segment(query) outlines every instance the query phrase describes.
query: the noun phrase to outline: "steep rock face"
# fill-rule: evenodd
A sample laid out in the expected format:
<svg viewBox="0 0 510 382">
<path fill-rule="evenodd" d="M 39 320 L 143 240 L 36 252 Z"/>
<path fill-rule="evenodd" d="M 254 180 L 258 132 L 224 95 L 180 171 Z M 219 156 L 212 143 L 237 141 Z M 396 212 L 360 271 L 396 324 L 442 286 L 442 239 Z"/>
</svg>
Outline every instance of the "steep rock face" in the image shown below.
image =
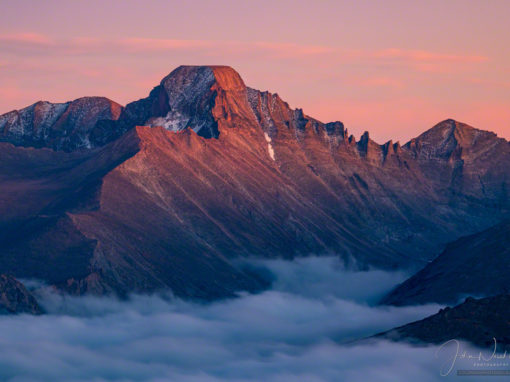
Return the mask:
<svg viewBox="0 0 510 382">
<path fill-rule="evenodd" d="M 442 344 L 452 339 L 465 340 L 488 350 L 489 355 L 494 348 L 494 337 L 498 345 L 498 351 L 510 350 L 510 326 L 507 321 L 510 314 L 510 296 L 506 294 L 493 297 L 480 299 L 468 298 L 462 303 L 452 308 L 441 309 L 438 313 L 422 320 L 405 325 L 375 336 L 377 338 L 384 338 L 396 341 L 418 341 L 428 343 Z"/>
<path fill-rule="evenodd" d="M 0 277 L 0 314 L 15 314 L 20 313 L 41 314 L 42 310 L 33 295 L 18 281 L 12 277 L 7 275 L 1 274 Z"/>
<path fill-rule="evenodd" d="M 246 106 L 244 102 L 246 89 L 244 82 L 236 71 L 229 67 L 223 66 L 181 66 L 173 71 L 161 81 L 160 85 L 154 88 L 149 97 L 128 104 L 117 123 L 111 123 L 110 129 L 114 131 L 126 131 L 137 126 L 160 126 L 170 131 L 177 132 L 189 128 L 205 138 L 215 138 L 219 137 L 218 120 L 229 120 L 229 107 L 237 104 Z M 240 109 L 236 109 L 236 113 L 240 113 Z"/>
<path fill-rule="evenodd" d="M 424 139 L 402 146 L 391 141 L 379 146 L 365 133 L 357 143 L 340 122 L 322 123 L 291 107 L 277 95 L 248 88 L 232 68 L 215 66 L 210 67 L 180 67 L 163 79 L 146 98 L 127 105 L 116 120 L 100 120 L 94 128 L 92 149 L 68 153 L 0 144 L 0 184 L 3 193 L 0 209 L 0 270 L 22 277 L 38 277 L 72 293 L 128 293 L 132 291 L 152 291 L 170 287 L 178 296 L 210 299 L 234 294 L 238 289 L 257 291 L 268 284 L 236 264 L 237 257 L 288 257 L 315 254 L 335 254 L 357 267 L 403 268 L 418 267 L 440 252 L 444 244 L 462 235 L 496 224 L 507 212 L 508 198 L 500 192 L 508 182 L 508 143 L 493 136 L 481 141 L 478 152 L 489 146 L 488 154 L 497 156 L 499 163 L 484 159 L 484 155 L 470 156 L 473 170 L 478 164 L 485 191 L 477 177 L 460 187 L 451 179 L 452 161 L 425 157 Z M 435 169 L 446 176 L 434 177 Z M 475 143 L 469 140 L 465 153 Z"/>
<path fill-rule="evenodd" d="M 246 88 L 238 73 L 231 68 L 218 66 L 212 67 L 196 67 L 184 66 L 178 68 L 162 80 L 161 85 L 165 90 L 168 98 L 168 113 L 162 117 L 151 118 L 143 125 L 156 126 L 161 126 L 170 131 L 181 131 L 187 128 L 191 129 L 201 136 L 208 138 L 217 138 L 220 133 L 218 129 L 218 120 L 229 118 L 228 110 L 222 109 L 220 105 L 229 105 L 241 95 L 241 99 Z M 228 95 L 233 95 L 231 100 L 221 100 Z"/>
<path fill-rule="evenodd" d="M 219 132 L 211 111 L 214 106 L 214 91 L 212 88 L 216 80 L 212 69 L 208 67 L 201 67 L 197 69 L 190 67 L 180 67 L 170 75 L 164 78 L 161 83 L 168 97 L 168 113 L 164 116 L 149 119 L 145 124 L 152 126 L 161 126 L 170 131 L 181 131 L 186 128 L 190 128 L 202 136 L 209 138 L 213 137 L 217 138 Z"/>
<path fill-rule="evenodd" d="M 114 120 L 118 118 L 121 112 L 121 106 L 112 101 L 102 97 L 84 97 L 68 103 L 55 104 L 43 101 L 38 102 L 26 108 L 8 113 L 0 116 L 0 141 L 10 142 L 20 146 L 47 147 L 56 150 L 71 151 L 82 148 L 91 148 L 96 146 L 96 141 L 101 140 L 99 132 L 94 130 L 99 121 L 106 120 Z"/>
<path fill-rule="evenodd" d="M 465 296 L 489 296 L 510 292 L 508 277 L 510 273 L 510 222 L 507 221 L 482 232 L 462 238 L 448 245 L 444 251 L 423 269 L 400 285 L 384 299 L 382 303 L 397 305 L 420 304 L 429 302 L 448 303 L 454 303 Z"/>
</svg>

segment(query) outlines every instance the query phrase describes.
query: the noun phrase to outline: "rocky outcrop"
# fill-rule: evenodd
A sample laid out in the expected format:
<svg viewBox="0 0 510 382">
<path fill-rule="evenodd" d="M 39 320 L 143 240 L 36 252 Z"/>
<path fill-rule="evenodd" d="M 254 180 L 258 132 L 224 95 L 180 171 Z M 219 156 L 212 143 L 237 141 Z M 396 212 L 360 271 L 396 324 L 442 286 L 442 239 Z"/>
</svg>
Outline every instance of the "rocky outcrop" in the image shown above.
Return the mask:
<svg viewBox="0 0 510 382">
<path fill-rule="evenodd" d="M 480 347 L 487 349 L 489 354 L 494 348 L 494 337 L 496 340 L 498 351 L 510 350 L 510 327 L 508 320 L 510 313 L 510 295 L 506 294 L 480 299 L 468 298 L 462 303 L 452 308 L 447 307 L 441 310 L 436 314 L 419 321 L 408 324 L 377 335 L 376 338 L 384 338 L 395 341 L 405 341 L 442 344 L 452 339 L 468 341 Z"/>
<path fill-rule="evenodd" d="M 43 312 L 33 295 L 26 289 L 24 285 L 12 277 L 1 273 L 0 278 L 0 314 L 17 314 L 21 313 L 40 314 Z"/>
</svg>

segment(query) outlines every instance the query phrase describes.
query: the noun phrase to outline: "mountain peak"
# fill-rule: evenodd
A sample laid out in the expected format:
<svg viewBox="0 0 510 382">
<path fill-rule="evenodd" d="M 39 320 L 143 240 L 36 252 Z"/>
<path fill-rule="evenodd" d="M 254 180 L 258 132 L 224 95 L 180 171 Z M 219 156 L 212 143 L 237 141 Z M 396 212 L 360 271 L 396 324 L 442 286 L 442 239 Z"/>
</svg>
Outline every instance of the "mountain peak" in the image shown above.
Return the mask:
<svg viewBox="0 0 510 382">
<path fill-rule="evenodd" d="M 486 146 L 489 141 L 496 143 L 504 140 L 497 137 L 496 133 L 477 129 L 466 124 L 452 119 L 446 119 L 437 124 L 417 137 L 408 142 L 405 147 L 412 150 L 417 156 L 423 159 L 435 158 L 450 159 L 454 157 L 458 159 L 469 151 L 477 150 L 478 146 Z"/>
<path fill-rule="evenodd" d="M 435 131 L 447 131 L 451 134 L 457 132 L 463 133 L 461 132 L 476 130 L 476 129 L 466 124 L 456 120 L 450 118 L 440 122 L 435 125 L 430 129 L 428 130 Z"/>
<path fill-rule="evenodd" d="M 222 89 L 227 91 L 238 90 L 244 90 L 246 87 L 239 73 L 232 68 L 228 66 L 213 65 L 209 66 L 202 66 L 182 65 L 174 70 L 161 81 L 161 85 L 168 90 L 172 85 L 174 91 L 186 91 L 201 85 L 210 87 L 215 83 Z"/>
<path fill-rule="evenodd" d="M 476 135 L 484 134 L 485 135 L 490 135 L 496 137 L 496 134 L 484 130 L 480 130 L 461 122 L 451 119 L 447 119 L 438 123 L 431 128 L 412 140 L 431 140 L 439 143 L 447 140 L 453 138 L 462 146 L 471 144 Z"/>
<path fill-rule="evenodd" d="M 246 87 L 240 75 L 233 69 L 227 66 L 180 66 L 174 70 L 161 81 L 159 94 L 163 96 L 163 111 L 158 116 L 149 120 L 145 124 L 152 126 L 161 126 L 170 131 L 181 131 L 186 128 L 190 128 L 200 135 L 208 138 L 220 136 L 217 123 L 212 114 L 212 110 L 216 103 L 216 94 L 220 92 L 239 94 L 246 92 Z"/>
</svg>

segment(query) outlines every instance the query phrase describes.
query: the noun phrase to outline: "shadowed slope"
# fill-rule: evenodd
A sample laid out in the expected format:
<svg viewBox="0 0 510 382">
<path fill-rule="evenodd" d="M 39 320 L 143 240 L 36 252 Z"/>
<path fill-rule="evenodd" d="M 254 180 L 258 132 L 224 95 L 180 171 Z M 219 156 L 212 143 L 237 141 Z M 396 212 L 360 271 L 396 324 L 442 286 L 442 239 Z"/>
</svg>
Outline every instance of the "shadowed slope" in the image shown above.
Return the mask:
<svg viewBox="0 0 510 382">
<path fill-rule="evenodd" d="M 462 303 L 452 308 L 441 309 L 438 313 L 422 320 L 405 325 L 375 336 L 379 338 L 385 338 L 395 341 L 408 341 L 441 344 L 453 339 L 460 340 L 466 340 L 487 350 L 488 358 L 494 349 L 494 337 L 498 345 L 498 351 L 510 350 L 510 327 L 508 323 L 508 318 L 510 314 L 510 295 L 501 295 L 493 297 L 480 299 L 468 298 Z"/>
<path fill-rule="evenodd" d="M 465 296 L 490 296 L 509 292 L 508 277 L 510 273 L 510 222 L 504 222 L 485 231 L 470 236 L 464 237 L 448 245 L 444 251 L 423 269 L 400 285 L 384 299 L 383 303 L 396 305 L 417 304 L 430 302 L 449 303 L 454 303 Z"/>
</svg>

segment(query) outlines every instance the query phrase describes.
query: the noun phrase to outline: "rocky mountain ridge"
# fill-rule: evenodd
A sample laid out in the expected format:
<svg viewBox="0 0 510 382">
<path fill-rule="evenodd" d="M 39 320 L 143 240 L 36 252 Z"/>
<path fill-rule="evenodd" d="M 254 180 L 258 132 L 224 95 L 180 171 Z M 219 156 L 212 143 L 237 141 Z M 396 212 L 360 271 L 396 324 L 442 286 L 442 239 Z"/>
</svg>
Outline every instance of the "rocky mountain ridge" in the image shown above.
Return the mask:
<svg viewBox="0 0 510 382">
<path fill-rule="evenodd" d="M 60 138 L 34 145 L 30 139 L 21 139 L 3 124 L 4 143 L 0 143 L 0 182 L 4 195 L 0 203 L 0 271 L 20 277 L 35 277 L 73 293 L 123 293 L 171 288 L 178 296 L 208 299 L 232 295 L 240 289 L 255 291 L 267 286 L 266 282 L 237 264 L 239 257 L 284 257 L 337 254 L 348 264 L 357 268 L 416 269 L 437 255 L 448 241 L 495 225 L 507 215 L 510 204 L 506 191 L 510 176 L 510 144 L 503 139 L 449 119 L 404 146 L 390 141 L 382 146 L 372 141 L 366 132 L 357 143 L 340 121 L 324 124 L 285 103 L 278 95 L 251 89 L 232 68 L 219 66 L 185 67 L 176 68 L 144 99 L 133 102 L 102 119 L 92 112 L 85 129 L 71 124 L 65 136 L 79 136 L 91 145 L 70 145 Z"/>
</svg>

